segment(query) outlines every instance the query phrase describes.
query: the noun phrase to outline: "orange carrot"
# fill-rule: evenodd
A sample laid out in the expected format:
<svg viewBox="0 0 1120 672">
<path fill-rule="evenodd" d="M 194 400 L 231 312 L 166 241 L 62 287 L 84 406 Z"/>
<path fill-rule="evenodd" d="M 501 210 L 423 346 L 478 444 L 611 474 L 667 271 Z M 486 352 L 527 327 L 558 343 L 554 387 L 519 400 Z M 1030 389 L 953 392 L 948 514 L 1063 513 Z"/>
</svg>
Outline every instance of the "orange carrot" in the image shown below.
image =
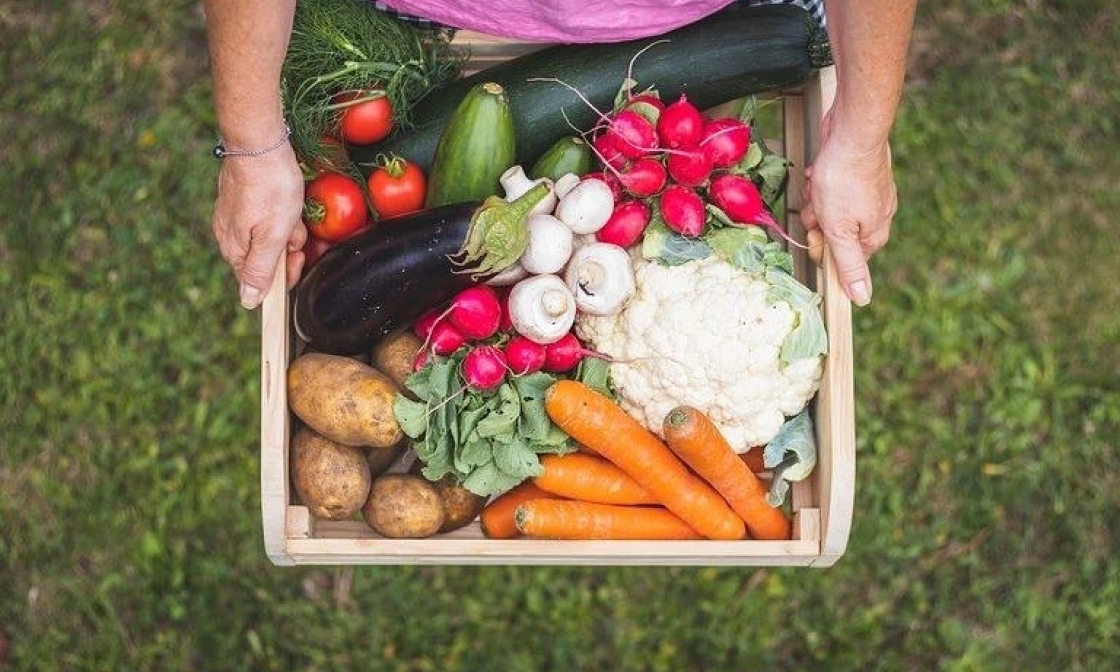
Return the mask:
<svg viewBox="0 0 1120 672">
<path fill-rule="evenodd" d="M 487 537 L 503 539 L 517 537 L 519 533 L 514 521 L 514 513 L 519 505 L 528 501 L 540 498 L 555 498 L 556 496 L 540 489 L 529 480 L 496 498 L 487 504 L 480 515 L 480 524 L 483 532 Z"/>
<path fill-rule="evenodd" d="M 700 539 L 704 538 L 679 518 L 663 507 L 629 506 L 570 500 L 535 499 L 524 503 L 517 507 L 514 517 L 518 529 L 527 536 L 555 539 L 604 539 L 627 540 L 683 539 Z"/>
<path fill-rule="evenodd" d="M 602 458 L 578 453 L 563 455 L 546 455 L 539 458 L 544 472 L 532 480 L 538 487 L 546 491 L 566 498 L 599 503 L 625 505 L 658 504 L 657 500 L 631 477 L 612 463 Z"/>
<path fill-rule="evenodd" d="M 763 459 L 763 447 L 753 447 L 744 453 L 740 454 L 740 458 L 748 467 L 752 472 L 756 473 L 761 472 L 766 470 Z"/>
<path fill-rule="evenodd" d="M 679 405 L 664 418 L 663 431 L 669 447 L 697 473 L 718 491 L 745 522 L 752 537 L 757 539 L 782 540 L 789 538 L 791 526 L 782 510 L 772 507 L 766 500 L 767 488 L 763 480 L 759 478 L 735 452 L 709 417 L 693 407 Z"/>
<path fill-rule="evenodd" d="M 546 411 L 553 422 L 577 442 L 587 445 L 627 473 L 663 505 L 699 533 L 711 539 L 730 540 L 743 539 L 746 532 L 744 523 L 713 488 L 691 472 L 657 437 L 642 426 L 612 400 L 578 381 L 560 380 L 549 387 L 545 397 Z"/>
</svg>

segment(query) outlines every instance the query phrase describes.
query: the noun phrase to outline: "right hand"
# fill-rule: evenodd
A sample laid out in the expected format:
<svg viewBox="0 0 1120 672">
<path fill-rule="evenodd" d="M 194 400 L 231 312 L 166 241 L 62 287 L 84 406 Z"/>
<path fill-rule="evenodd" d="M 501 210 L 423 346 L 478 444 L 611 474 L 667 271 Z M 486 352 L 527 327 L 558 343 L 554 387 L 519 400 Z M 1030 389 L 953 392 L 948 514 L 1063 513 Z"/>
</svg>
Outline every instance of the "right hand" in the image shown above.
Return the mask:
<svg viewBox="0 0 1120 672">
<path fill-rule="evenodd" d="M 213 231 L 223 257 L 230 265 L 238 281 L 241 305 L 251 310 L 260 304 L 273 281 L 275 270 L 282 254 L 286 254 L 287 281 L 290 289 L 298 279 L 304 262 L 302 249 L 307 237 L 307 230 L 301 220 L 304 188 L 303 177 L 291 146 L 284 146 L 276 151 L 253 157 L 228 157 L 223 160 L 218 179 L 218 191 L 212 222 Z"/>
</svg>

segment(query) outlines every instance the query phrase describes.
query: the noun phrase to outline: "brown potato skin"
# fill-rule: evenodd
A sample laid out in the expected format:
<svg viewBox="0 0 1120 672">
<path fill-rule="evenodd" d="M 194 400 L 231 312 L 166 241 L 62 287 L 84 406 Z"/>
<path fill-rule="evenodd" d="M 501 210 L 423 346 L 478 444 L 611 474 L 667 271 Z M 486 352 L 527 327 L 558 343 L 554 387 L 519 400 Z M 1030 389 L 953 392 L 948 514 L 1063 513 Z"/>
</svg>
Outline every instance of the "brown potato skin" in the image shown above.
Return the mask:
<svg viewBox="0 0 1120 672">
<path fill-rule="evenodd" d="M 366 449 L 366 453 L 372 476 L 375 477 L 382 475 L 403 455 L 410 445 L 409 441 L 406 437 L 392 447 L 388 448 L 370 448 Z"/>
<path fill-rule="evenodd" d="M 416 355 L 424 344 L 415 334 L 408 330 L 401 330 L 386 337 L 377 343 L 371 351 L 371 363 L 374 367 L 388 376 L 402 389 L 406 380 L 413 372 L 413 365 Z"/>
<path fill-rule="evenodd" d="M 363 517 L 373 530 L 386 538 L 424 538 L 438 533 L 445 519 L 442 501 L 436 488 L 422 477 L 409 474 L 385 474 L 373 480 L 368 499 L 362 509 Z"/>
<path fill-rule="evenodd" d="M 292 437 L 289 467 L 293 486 L 301 502 L 308 507 L 314 517 L 332 520 L 341 520 L 349 518 L 360 509 L 368 498 L 372 479 L 368 463 L 362 450 L 334 442 L 322 436 L 305 426 L 301 426 Z"/>
<path fill-rule="evenodd" d="M 404 436 L 393 414 L 393 401 L 398 389 L 389 377 L 375 369 L 352 358 L 320 353 L 307 353 L 292 361 L 287 373 L 288 403 L 293 413 L 309 426 L 327 438 L 344 445 L 388 448 L 400 441 Z"/>
<path fill-rule="evenodd" d="M 435 482 L 430 481 L 439 493 L 444 510 L 445 521 L 438 532 L 444 533 L 462 528 L 474 521 L 481 513 L 489 498 L 471 492 L 459 484 L 453 475 L 447 474 Z M 423 464 L 417 458 L 410 467 L 409 473 L 422 477 L 422 470 Z"/>
</svg>

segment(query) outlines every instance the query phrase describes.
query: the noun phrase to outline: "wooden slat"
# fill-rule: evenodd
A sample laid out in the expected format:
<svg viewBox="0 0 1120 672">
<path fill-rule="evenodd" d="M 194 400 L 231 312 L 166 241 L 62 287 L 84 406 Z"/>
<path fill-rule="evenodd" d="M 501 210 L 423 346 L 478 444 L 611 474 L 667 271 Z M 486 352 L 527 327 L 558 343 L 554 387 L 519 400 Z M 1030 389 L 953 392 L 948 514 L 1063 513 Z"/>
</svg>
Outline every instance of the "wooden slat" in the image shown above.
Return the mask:
<svg viewBox="0 0 1120 672">
<path fill-rule="evenodd" d="M 261 305 L 262 332 L 261 369 L 261 503 L 265 554 L 277 565 L 292 565 L 293 561 L 286 551 L 287 506 L 290 500 L 288 469 L 289 417 L 286 393 L 286 369 L 291 355 L 289 342 L 290 324 L 286 283 L 286 259 L 283 254 L 277 266 L 273 282 Z"/>
<path fill-rule="evenodd" d="M 829 566 L 841 557 L 847 545 L 853 511 L 855 480 L 855 442 L 851 305 L 841 285 L 830 253 L 825 249 L 823 267 L 817 271 L 818 287 L 823 296 L 825 324 L 828 333 L 829 351 L 821 384 L 815 403 L 815 414 L 819 459 L 815 472 L 821 509 L 822 537 L 821 559 L 817 566 Z M 810 151 L 819 145 L 819 126 L 811 120 L 819 120 L 830 106 L 835 95 L 835 73 L 833 67 L 820 70 L 820 75 L 806 91 L 806 122 L 804 131 Z"/>
<path fill-rule="evenodd" d="M 522 539 L 505 540 L 456 538 L 434 539 L 317 539 L 289 539 L 288 552 L 297 564 L 368 564 L 373 560 L 378 564 L 432 564 L 477 565 L 504 564 L 539 565 L 736 565 L 766 566 L 808 565 L 816 561 L 820 548 L 819 541 L 797 540 L 779 542 L 759 541 L 553 541 Z"/>
</svg>

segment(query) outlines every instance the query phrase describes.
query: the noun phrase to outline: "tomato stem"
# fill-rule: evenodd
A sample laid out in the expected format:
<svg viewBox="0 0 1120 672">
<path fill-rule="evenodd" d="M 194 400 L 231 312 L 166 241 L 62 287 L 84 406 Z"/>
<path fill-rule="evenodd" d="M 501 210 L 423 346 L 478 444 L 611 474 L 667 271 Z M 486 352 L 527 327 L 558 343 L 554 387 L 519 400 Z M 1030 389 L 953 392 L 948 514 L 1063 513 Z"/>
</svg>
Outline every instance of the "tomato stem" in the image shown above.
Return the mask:
<svg viewBox="0 0 1120 672">
<path fill-rule="evenodd" d="M 302 216 L 305 223 L 311 224 L 320 222 L 324 219 L 326 212 L 326 207 L 320 202 L 313 199 L 309 199 L 304 202 L 302 212 Z"/>
</svg>

